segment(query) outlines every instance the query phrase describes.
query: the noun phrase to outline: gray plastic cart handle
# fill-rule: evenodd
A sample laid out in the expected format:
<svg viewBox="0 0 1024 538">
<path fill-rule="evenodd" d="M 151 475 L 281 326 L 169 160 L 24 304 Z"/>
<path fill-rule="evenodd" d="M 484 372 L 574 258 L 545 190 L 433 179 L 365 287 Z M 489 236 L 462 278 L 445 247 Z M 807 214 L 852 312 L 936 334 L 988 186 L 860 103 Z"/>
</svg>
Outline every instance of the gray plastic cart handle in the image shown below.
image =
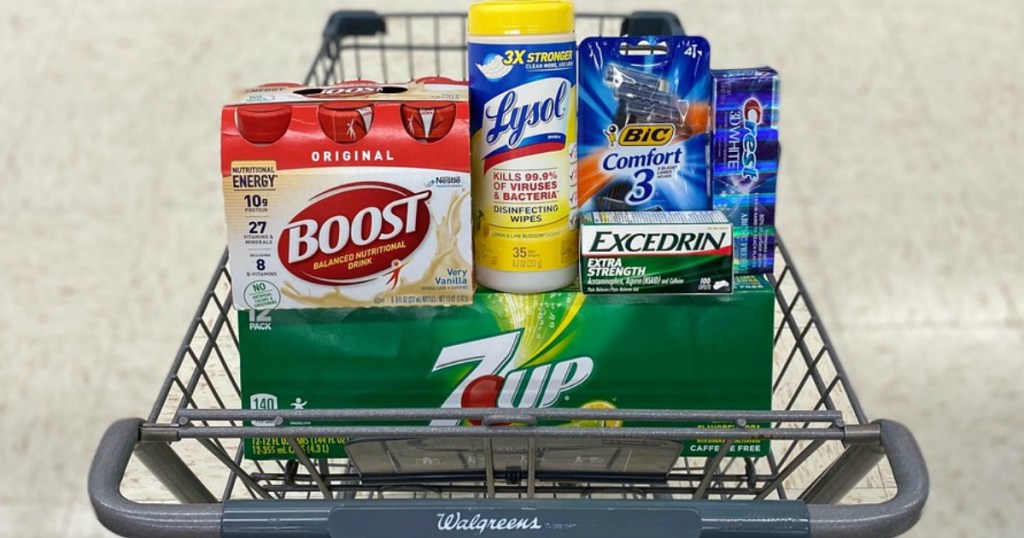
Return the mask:
<svg viewBox="0 0 1024 538">
<path fill-rule="evenodd" d="M 141 451 L 146 443 L 139 444 L 140 419 L 126 419 L 113 423 L 104 434 L 90 468 L 87 487 L 99 521 L 109 530 L 126 537 L 162 538 L 166 537 L 199 538 L 275 536 L 279 535 L 333 538 L 389 535 L 428 536 L 479 535 L 557 537 L 605 535 L 667 536 L 694 538 L 810 537 L 814 538 L 895 537 L 905 532 L 918 521 L 928 493 L 928 474 L 919 448 L 908 429 L 892 421 L 878 421 L 882 444 L 893 470 L 899 493 L 892 499 L 881 504 L 844 506 L 809 504 L 799 501 L 625 501 L 573 500 L 519 501 L 515 500 L 363 501 L 260 501 L 200 502 L 189 504 L 142 504 L 125 499 L 119 490 L 129 459 L 137 448 Z M 454 532 L 444 529 L 461 521 L 490 527 L 481 532 Z M 514 524 L 521 527 L 502 529 Z"/>
</svg>

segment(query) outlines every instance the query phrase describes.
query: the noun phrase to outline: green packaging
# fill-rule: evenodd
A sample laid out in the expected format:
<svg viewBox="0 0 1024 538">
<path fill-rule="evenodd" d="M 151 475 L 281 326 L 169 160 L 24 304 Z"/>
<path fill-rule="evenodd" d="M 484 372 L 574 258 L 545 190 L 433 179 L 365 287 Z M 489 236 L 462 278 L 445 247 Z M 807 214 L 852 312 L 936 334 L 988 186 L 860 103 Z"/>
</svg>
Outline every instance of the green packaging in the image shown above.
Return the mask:
<svg viewBox="0 0 1024 538">
<path fill-rule="evenodd" d="M 723 213 L 715 211 L 622 212 L 589 212 L 582 216 L 580 234 L 580 279 L 582 292 L 589 294 L 728 294 L 733 292 L 733 249 L 732 226 Z"/>
<path fill-rule="evenodd" d="M 443 307 L 239 311 L 239 336 L 243 405 L 252 409 L 511 407 L 527 408 L 548 407 L 574 408 L 768 410 L 771 403 L 774 292 L 763 276 L 737 277 L 732 295 L 700 295 L 588 296 L 569 289 L 541 294 L 517 295 L 478 289 L 472 305 Z M 295 456 L 284 439 L 259 439 L 246 442 L 246 456 L 255 459 L 287 459 Z M 344 439 L 309 439 L 300 442 L 313 458 L 345 457 Z M 756 440 L 733 445 L 730 455 L 752 457 L 767 454 L 768 442 Z M 686 442 L 683 455 L 704 456 L 717 450 L 721 441 Z M 607 422 L 591 424 L 564 423 L 559 426 L 667 426 L 663 424 Z M 715 429 L 721 424 L 684 424 Z M 435 425 L 454 425 L 450 422 L 434 421 Z"/>
</svg>

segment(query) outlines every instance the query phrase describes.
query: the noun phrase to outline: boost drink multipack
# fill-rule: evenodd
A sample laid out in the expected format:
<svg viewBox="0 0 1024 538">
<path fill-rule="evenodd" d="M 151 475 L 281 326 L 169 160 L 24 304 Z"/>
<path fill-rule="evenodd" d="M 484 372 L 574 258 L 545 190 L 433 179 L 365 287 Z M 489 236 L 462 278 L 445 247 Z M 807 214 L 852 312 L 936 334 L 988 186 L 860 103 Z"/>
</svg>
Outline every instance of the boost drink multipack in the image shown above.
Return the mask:
<svg viewBox="0 0 1024 538">
<path fill-rule="evenodd" d="M 237 309 L 253 309 L 464 304 L 472 301 L 473 286 L 470 211 L 470 167 L 468 90 L 464 83 L 432 77 L 405 84 L 379 84 L 360 80 L 329 87 L 271 85 L 247 91 L 239 102 L 222 109 L 222 170 L 234 303 Z"/>
<path fill-rule="evenodd" d="M 767 410 L 771 402 L 774 292 L 763 276 L 738 277 L 733 295 L 642 296 L 588 295 L 569 289 L 539 294 L 509 294 L 480 289 L 472 305 L 397 309 L 320 309 L 239 312 L 239 340 L 243 406 L 252 409 L 462 408 L 705 409 Z M 289 444 L 281 438 L 248 440 L 245 454 L 258 460 L 295 458 Z M 344 457 L 344 439 L 301 439 L 310 458 Z M 768 441 L 752 441 L 733 444 L 732 456 L 764 456 Z M 712 455 L 721 444 L 705 440 L 684 445 L 686 455 Z M 659 425 L 613 421 L 552 423 L 567 428 L 576 426 L 605 427 Z M 432 425 L 455 426 L 460 421 L 436 420 Z M 715 429 L 721 424 L 705 423 L 692 426 Z"/>
<path fill-rule="evenodd" d="M 714 209 L 722 211 L 734 226 L 734 262 L 737 273 L 771 273 L 774 266 L 776 186 L 779 157 L 778 122 L 778 74 L 771 68 L 718 70 L 712 72 L 715 121 L 712 152 L 712 200 Z"/>
<path fill-rule="evenodd" d="M 708 180 L 708 157 L 710 101 L 710 49 L 707 41 L 699 37 L 636 37 L 588 38 L 580 44 L 579 57 L 580 98 L 579 161 L 579 196 L 581 211 L 664 211 L 709 209 Z"/>
<path fill-rule="evenodd" d="M 732 292 L 733 272 L 733 247 L 732 226 L 721 212 L 715 211 L 679 211 L 675 212 L 595 212 L 584 214 L 581 223 L 580 283 L 583 293 L 594 294 L 708 293 L 727 294 Z"/>
</svg>

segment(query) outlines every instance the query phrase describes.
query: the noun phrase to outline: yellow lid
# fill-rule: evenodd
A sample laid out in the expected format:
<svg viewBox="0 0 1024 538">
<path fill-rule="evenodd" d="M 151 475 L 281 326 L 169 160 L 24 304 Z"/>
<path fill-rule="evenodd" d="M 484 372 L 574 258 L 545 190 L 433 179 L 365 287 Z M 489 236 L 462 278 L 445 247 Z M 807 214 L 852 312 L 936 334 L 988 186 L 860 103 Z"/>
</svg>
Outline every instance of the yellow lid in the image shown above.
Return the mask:
<svg viewBox="0 0 1024 538">
<path fill-rule="evenodd" d="M 468 34 L 473 35 L 491 36 L 514 35 L 533 35 L 570 33 L 574 31 L 573 2 L 562 0 L 488 0 L 473 3 L 469 9 L 468 24 Z"/>
</svg>

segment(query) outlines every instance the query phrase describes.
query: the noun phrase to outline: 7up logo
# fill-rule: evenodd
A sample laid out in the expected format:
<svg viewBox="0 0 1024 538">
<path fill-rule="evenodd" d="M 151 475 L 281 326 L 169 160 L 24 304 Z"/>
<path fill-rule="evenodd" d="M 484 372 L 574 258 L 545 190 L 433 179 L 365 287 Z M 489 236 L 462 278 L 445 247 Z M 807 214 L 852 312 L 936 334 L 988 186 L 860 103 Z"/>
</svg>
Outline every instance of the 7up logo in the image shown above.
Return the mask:
<svg viewBox="0 0 1024 538">
<path fill-rule="evenodd" d="M 593 360 L 589 357 L 578 357 L 526 368 L 516 368 L 512 360 L 522 334 L 522 329 L 490 337 L 446 347 L 441 350 L 433 368 L 433 372 L 456 366 L 476 363 L 476 367 L 458 384 L 444 402 L 442 408 L 474 408 L 491 407 L 514 408 L 545 408 L 554 405 L 563 394 L 583 384 L 593 372 Z M 433 420 L 430 425 L 443 426 L 458 425 L 458 420 Z"/>
</svg>

